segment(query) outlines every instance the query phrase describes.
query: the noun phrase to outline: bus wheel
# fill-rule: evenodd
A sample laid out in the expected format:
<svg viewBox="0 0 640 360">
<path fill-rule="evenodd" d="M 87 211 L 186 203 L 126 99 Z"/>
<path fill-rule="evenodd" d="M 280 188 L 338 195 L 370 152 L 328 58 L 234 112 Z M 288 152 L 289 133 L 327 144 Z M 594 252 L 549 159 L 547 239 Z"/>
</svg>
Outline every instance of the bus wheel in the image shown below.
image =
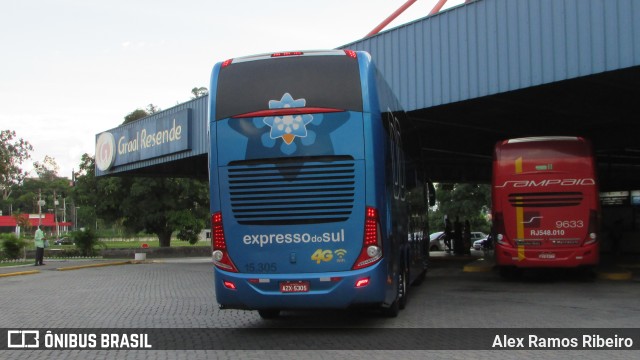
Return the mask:
<svg viewBox="0 0 640 360">
<path fill-rule="evenodd" d="M 407 272 L 403 265 L 403 271 L 398 275 L 398 279 L 396 293 L 396 297 L 392 304 L 387 308 L 383 307 L 382 310 L 383 315 L 387 317 L 395 317 L 399 314 L 399 310 L 404 308 L 406 306 Z"/>
<path fill-rule="evenodd" d="M 274 309 L 268 309 L 264 310 L 258 310 L 258 312 L 261 318 L 266 319 L 273 319 L 278 317 L 280 313 L 280 310 Z"/>
<path fill-rule="evenodd" d="M 405 308 L 407 303 L 408 282 L 408 278 L 409 274 L 407 269 L 404 266 L 401 274 L 399 274 L 398 285 L 398 298 L 397 300 L 400 311 Z"/>
<path fill-rule="evenodd" d="M 382 314 L 386 317 L 391 317 L 389 318 L 397 317 L 399 313 L 400 308 L 399 307 L 399 302 L 397 298 L 392 304 L 391 306 L 387 308 L 384 307 L 380 310 L 382 310 Z"/>
</svg>

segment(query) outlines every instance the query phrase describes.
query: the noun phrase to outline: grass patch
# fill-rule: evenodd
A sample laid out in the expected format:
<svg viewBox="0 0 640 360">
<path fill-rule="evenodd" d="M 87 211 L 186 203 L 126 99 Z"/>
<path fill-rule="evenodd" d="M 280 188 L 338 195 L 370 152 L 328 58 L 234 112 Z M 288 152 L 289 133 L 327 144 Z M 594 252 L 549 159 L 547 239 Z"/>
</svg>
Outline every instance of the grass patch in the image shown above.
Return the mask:
<svg viewBox="0 0 640 360">
<path fill-rule="evenodd" d="M 118 239 L 99 239 L 108 249 L 127 249 L 142 248 L 143 244 L 147 244 L 148 248 L 159 248 L 159 240 L 145 239 L 126 240 Z M 189 244 L 189 242 L 176 239 L 172 239 L 169 247 L 207 246 L 211 245 L 210 241 L 200 241 L 193 245 Z M 52 243 L 49 249 L 62 249 L 71 250 L 76 249 L 76 245 L 54 245 Z M 27 241 L 26 250 L 35 250 L 35 247 L 32 241 Z M 100 249 L 99 245 L 96 249 Z"/>
<path fill-rule="evenodd" d="M 143 244 L 147 244 L 147 248 L 159 248 L 159 240 L 102 240 L 106 247 L 110 249 L 127 249 L 142 248 Z M 193 245 L 186 241 L 172 239 L 171 243 L 171 247 L 175 247 L 202 246 L 210 245 L 210 242 L 206 241 L 201 241 Z"/>
<path fill-rule="evenodd" d="M 5 267 L 14 266 L 25 265 L 34 264 L 34 260 L 27 260 L 25 261 L 4 261 L 0 262 L 0 267 Z"/>
</svg>

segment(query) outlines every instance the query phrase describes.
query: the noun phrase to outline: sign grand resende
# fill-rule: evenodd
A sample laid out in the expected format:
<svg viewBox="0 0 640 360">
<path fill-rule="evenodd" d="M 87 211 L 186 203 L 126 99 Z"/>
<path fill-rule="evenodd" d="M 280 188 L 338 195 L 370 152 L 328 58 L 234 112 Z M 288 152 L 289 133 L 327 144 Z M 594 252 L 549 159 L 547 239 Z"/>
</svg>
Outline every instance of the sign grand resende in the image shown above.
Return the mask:
<svg viewBox="0 0 640 360">
<path fill-rule="evenodd" d="M 113 167 L 158 157 L 191 149 L 190 133 L 191 117 L 191 109 L 185 109 L 176 113 L 159 118 L 149 118 L 133 122 L 97 135 L 96 140 L 96 167 L 101 171 L 107 171 Z"/>
</svg>

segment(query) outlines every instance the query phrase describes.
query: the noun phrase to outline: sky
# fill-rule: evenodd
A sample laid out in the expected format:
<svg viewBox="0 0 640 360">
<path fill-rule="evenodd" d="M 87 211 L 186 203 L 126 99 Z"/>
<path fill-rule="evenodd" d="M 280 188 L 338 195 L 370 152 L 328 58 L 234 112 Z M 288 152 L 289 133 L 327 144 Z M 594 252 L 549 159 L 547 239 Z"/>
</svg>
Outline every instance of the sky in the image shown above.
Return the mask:
<svg viewBox="0 0 640 360">
<path fill-rule="evenodd" d="M 53 157 L 59 167 L 58 176 L 71 177 L 72 169 L 78 170 L 82 154 L 95 155 L 95 134 L 120 126 L 127 114 L 151 104 L 165 110 L 190 99 L 193 87 L 208 87 L 213 64 L 230 58 L 277 51 L 336 48 L 362 38 L 403 4 L 407 0 L 183 0 L 179 1 L 153 0 L 4 0 L 0 17 L 0 130 L 14 130 L 17 136 L 29 142 L 35 148 L 22 168 L 34 176 L 33 161 L 43 162 L 45 156 Z M 438 0 L 419 0 L 384 30 L 426 17 Z M 443 9 L 461 4 L 464 0 L 449 0 Z"/>
</svg>

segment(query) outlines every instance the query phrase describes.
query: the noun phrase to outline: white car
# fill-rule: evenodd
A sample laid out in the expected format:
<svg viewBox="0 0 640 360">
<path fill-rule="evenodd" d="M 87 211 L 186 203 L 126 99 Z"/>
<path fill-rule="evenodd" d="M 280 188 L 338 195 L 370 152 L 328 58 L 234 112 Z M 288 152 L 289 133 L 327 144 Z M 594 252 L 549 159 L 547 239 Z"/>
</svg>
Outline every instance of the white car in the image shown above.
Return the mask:
<svg viewBox="0 0 640 360">
<path fill-rule="evenodd" d="M 471 243 L 475 243 L 476 241 L 481 240 L 487 238 L 488 235 L 482 232 L 471 232 L 471 240 L 470 238 Z"/>
<path fill-rule="evenodd" d="M 484 243 L 488 240 L 488 236 L 485 237 L 479 240 L 474 241 L 473 244 L 473 249 L 478 250 L 482 250 Z"/>
<path fill-rule="evenodd" d="M 429 250 L 432 251 L 443 251 L 445 250 L 444 239 L 444 231 L 439 231 L 441 232 L 437 232 L 430 234 L 429 238 L 430 238 Z"/>
</svg>

